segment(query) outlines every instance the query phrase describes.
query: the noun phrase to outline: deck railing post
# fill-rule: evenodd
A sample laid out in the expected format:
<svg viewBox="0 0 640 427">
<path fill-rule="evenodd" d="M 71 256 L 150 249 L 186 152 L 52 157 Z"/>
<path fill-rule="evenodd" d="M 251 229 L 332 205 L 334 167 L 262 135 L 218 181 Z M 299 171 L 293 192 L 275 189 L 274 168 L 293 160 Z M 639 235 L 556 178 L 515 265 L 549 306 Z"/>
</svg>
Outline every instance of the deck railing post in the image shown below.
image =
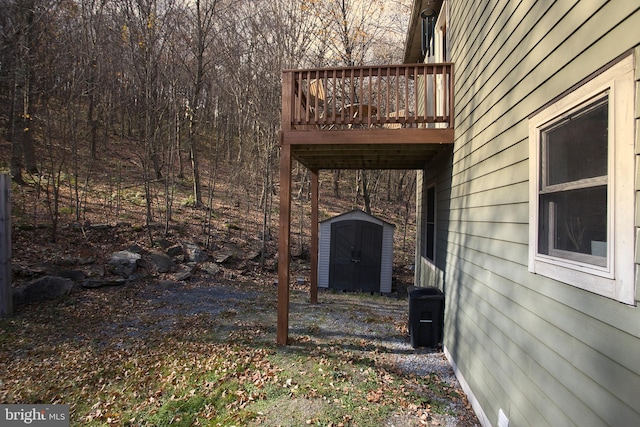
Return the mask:
<svg viewBox="0 0 640 427">
<path fill-rule="evenodd" d="M 295 82 L 293 73 L 289 71 L 285 71 L 282 75 L 282 107 L 281 124 L 282 130 L 291 130 L 292 124 L 296 108 L 295 104 L 299 104 L 300 100 L 300 97 L 296 97 L 295 88 Z"/>
<path fill-rule="evenodd" d="M 381 66 L 318 68 L 283 71 L 282 108 L 282 130 L 341 130 L 383 127 L 388 128 L 431 128 L 443 126 L 453 129 L 454 121 L 454 80 L 452 63 L 424 63 Z M 316 82 L 318 93 L 314 95 L 310 89 L 312 82 Z"/>
</svg>

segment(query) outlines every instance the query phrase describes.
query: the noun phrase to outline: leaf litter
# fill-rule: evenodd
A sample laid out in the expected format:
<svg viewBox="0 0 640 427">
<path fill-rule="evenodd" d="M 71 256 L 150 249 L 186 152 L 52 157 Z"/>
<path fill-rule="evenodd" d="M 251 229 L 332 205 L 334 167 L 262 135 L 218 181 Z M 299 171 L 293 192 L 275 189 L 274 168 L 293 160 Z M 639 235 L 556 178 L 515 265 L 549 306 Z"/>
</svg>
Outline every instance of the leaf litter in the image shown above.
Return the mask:
<svg viewBox="0 0 640 427">
<path fill-rule="evenodd" d="M 62 403 L 71 405 L 71 425 L 159 426 L 163 425 L 368 426 L 479 425 L 443 354 L 433 349 L 413 349 L 408 345 L 406 300 L 392 297 L 322 292 L 319 305 L 309 305 L 307 290 L 291 290 L 290 346 L 275 347 L 276 319 L 276 289 L 266 285 L 196 280 L 189 282 L 136 282 L 123 287 L 78 291 L 59 301 L 22 306 L 12 318 L 0 320 L 0 360 L 5 368 L 0 374 L 0 400 L 4 403 Z"/>
</svg>

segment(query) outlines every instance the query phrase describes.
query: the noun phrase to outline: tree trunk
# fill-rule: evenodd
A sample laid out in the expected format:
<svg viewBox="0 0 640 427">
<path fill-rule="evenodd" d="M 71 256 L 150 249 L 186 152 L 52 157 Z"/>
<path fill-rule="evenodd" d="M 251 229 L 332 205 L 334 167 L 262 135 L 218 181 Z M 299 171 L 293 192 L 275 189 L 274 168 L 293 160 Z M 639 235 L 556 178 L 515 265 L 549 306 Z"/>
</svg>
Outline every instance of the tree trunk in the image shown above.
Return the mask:
<svg viewBox="0 0 640 427">
<path fill-rule="evenodd" d="M 202 201 L 201 186 L 199 166 L 197 148 L 192 144 L 190 152 L 190 156 L 193 176 L 193 185 L 194 197 L 196 206 L 200 206 L 203 204 Z"/>
<path fill-rule="evenodd" d="M 360 174 L 361 176 L 362 192 L 365 208 L 366 213 L 371 214 L 371 201 L 369 187 L 368 176 L 368 172 L 365 170 L 361 170 Z"/>
<path fill-rule="evenodd" d="M 334 197 L 338 198 L 339 200 L 340 196 L 340 181 L 341 169 L 340 171 L 339 169 L 334 171 L 333 178 L 333 189 Z"/>
</svg>

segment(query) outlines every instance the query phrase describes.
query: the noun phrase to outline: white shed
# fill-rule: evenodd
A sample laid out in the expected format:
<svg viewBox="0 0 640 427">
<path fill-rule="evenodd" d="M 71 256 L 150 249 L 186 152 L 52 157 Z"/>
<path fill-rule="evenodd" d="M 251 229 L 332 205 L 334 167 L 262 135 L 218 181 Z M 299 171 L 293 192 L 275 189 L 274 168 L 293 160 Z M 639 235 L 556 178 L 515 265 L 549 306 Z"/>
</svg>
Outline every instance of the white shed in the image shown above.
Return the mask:
<svg viewBox="0 0 640 427">
<path fill-rule="evenodd" d="M 394 225 L 357 209 L 320 222 L 319 229 L 318 272 L 318 287 L 327 288 L 342 290 L 390 293 L 392 289 L 393 243 Z"/>
</svg>

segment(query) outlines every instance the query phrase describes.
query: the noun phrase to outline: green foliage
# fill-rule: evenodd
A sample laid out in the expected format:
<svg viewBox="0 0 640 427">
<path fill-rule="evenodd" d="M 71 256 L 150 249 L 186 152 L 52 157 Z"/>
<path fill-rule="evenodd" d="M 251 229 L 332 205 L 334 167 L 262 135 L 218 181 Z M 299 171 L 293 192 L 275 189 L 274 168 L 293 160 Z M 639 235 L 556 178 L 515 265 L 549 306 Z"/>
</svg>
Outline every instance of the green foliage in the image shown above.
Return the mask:
<svg viewBox="0 0 640 427">
<path fill-rule="evenodd" d="M 161 427 L 170 426 L 182 426 L 187 427 L 192 425 L 197 418 L 198 414 L 206 407 L 207 402 L 203 396 L 194 396 L 183 399 L 169 400 L 161 406 L 157 412 L 149 416 L 144 425 Z"/>
<path fill-rule="evenodd" d="M 197 207 L 197 203 L 193 195 L 190 195 L 182 201 L 181 205 L 182 207 L 193 208 Z"/>
<path fill-rule="evenodd" d="M 121 195 L 122 200 L 132 204 L 133 205 L 138 207 L 142 207 L 146 205 L 144 193 L 140 191 L 124 190 Z"/>
<path fill-rule="evenodd" d="M 74 213 L 74 209 L 70 207 L 66 206 L 62 206 L 64 207 L 60 207 L 58 211 L 60 215 L 70 215 Z"/>
</svg>

